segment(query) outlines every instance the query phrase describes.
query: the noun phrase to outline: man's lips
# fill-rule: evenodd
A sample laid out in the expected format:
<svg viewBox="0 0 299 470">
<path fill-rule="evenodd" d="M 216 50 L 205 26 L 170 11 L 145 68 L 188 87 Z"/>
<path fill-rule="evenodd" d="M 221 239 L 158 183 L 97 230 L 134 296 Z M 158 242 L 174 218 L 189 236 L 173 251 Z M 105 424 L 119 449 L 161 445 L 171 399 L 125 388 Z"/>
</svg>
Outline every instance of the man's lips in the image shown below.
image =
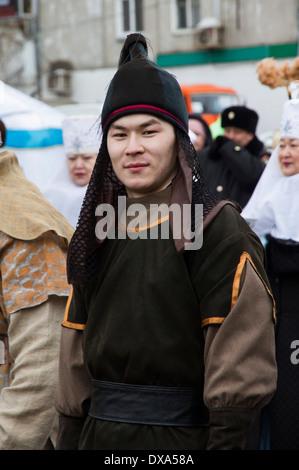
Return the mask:
<svg viewBox="0 0 299 470">
<path fill-rule="evenodd" d="M 133 171 L 138 171 L 148 166 L 148 164 L 146 163 L 139 162 L 135 162 L 133 163 L 132 163 L 125 165 L 125 168 L 129 170 L 130 171 L 135 172 Z"/>
</svg>

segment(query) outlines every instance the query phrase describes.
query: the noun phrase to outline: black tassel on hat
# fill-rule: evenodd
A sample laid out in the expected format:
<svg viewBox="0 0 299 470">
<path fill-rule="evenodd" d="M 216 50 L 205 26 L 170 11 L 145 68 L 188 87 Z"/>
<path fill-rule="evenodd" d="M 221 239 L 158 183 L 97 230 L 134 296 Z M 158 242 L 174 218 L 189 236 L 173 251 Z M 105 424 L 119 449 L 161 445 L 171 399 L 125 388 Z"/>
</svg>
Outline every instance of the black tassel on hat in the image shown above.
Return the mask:
<svg viewBox="0 0 299 470">
<path fill-rule="evenodd" d="M 103 107 L 101 119 L 103 131 L 105 133 L 113 121 L 124 115 L 135 113 L 143 113 L 152 114 L 164 119 L 187 133 L 188 131 L 188 113 L 183 95 L 180 86 L 174 76 L 159 67 L 148 58 L 148 51 L 147 42 L 143 35 L 134 33 L 128 36 L 121 51 L 118 70 L 115 75 L 110 84 Z"/>
<path fill-rule="evenodd" d="M 148 60 L 148 49 L 146 39 L 140 34 L 135 33 L 128 36 L 125 42 L 121 51 L 119 60 L 118 67 L 125 64 L 125 63 L 137 58 L 141 58 L 141 56 L 147 60 Z"/>
</svg>

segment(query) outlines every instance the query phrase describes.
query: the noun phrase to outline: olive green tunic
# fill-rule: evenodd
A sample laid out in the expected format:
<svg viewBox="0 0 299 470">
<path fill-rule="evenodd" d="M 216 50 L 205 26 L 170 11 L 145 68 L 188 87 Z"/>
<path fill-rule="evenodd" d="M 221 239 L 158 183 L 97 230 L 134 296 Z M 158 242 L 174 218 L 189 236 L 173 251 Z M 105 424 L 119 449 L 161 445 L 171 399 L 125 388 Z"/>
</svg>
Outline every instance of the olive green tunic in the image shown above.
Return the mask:
<svg viewBox="0 0 299 470">
<path fill-rule="evenodd" d="M 204 232 L 202 249 L 177 254 L 172 237 L 151 239 L 148 227 L 144 229 L 143 237 L 119 239 L 107 239 L 98 249 L 98 276 L 94 282 L 74 287 L 64 322 L 61 358 L 61 380 L 57 398 L 57 408 L 61 416 L 60 435 L 57 448 L 103 449 L 173 449 L 240 448 L 244 445 L 256 410 L 268 402 L 275 389 L 276 372 L 273 335 L 273 305 L 263 265 L 263 247 L 233 206 L 226 205 L 218 214 Z M 195 387 L 200 389 L 203 411 L 202 422 L 197 426 L 172 426 L 137 424 L 88 417 L 90 394 L 90 378 L 115 383 L 167 387 Z M 234 432 L 218 432 L 217 428 L 223 428 L 223 419 L 243 431 Z M 81 343 L 88 374 L 84 368 L 80 348 Z M 207 421 L 205 409 L 210 411 L 210 428 Z M 76 423 L 70 439 L 70 422 Z M 84 422 L 82 434 L 79 417 Z M 160 225 L 168 223 L 167 217 Z"/>
</svg>

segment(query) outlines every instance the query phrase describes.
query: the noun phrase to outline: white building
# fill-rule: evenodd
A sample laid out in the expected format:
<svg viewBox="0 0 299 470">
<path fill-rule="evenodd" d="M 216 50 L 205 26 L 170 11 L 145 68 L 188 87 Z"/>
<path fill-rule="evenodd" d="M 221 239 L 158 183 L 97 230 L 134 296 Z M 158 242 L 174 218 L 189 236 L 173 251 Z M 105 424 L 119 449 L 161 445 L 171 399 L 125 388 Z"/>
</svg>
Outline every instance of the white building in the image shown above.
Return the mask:
<svg viewBox="0 0 299 470">
<path fill-rule="evenodd" d="M 13 77 L 5 73 L 5 61 L 1 60 L 1 77 L 4 81 L 8 75 L 11 84 L 31 91 L 36 89 L 36 82 L 42 99 L 56 104 L 68 102 L 79 103 L 99 103 L 103 101 L 107 87 L 116 69 L 122 42 L 129 32 L 142 31 L 152 45 L 152 59 L 176 75 L 180 83 L 208 83 L 235 88 L 249 107 L 256 109 L 260 116 L 258 131 L 262 132 L 279 127 L 282 104 L 288 97 L 286 89 L 282 87 L 273 90 L 260 83 L 255 69 L 260 60 L 266 57 L 274 57 L 279 63 L 284 60 L 293 61 L 298 49 L 298 0 L 80 0 L 19 0 L 26 12 L 33 13 L 32 19 L 25 20 L 22 29 L 24 38 L 23 55 L 23 68 Z M 0 9 L 19 2 L 0 0 Z M 0 24 L 4 29 L 7 22 L 4 18 Z"/>
</svg>

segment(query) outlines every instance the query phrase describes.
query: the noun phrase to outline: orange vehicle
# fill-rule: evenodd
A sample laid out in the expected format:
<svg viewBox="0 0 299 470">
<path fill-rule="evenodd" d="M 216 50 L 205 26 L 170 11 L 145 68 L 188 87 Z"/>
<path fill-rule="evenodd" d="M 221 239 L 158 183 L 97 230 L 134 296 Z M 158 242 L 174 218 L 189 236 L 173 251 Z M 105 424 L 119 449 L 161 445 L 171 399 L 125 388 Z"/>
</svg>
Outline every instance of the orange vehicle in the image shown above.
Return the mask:
<svg viewBox="0 0 299 470">
<path fill-rule="evenodd" d="M 216 121 L 220 113 L 226 108 L 230 106 L 239 105 L 240 103 L 240 98 L 234 89 L 205 84 L 198 84 L 194 85 L 180 85 L 186 102 L 187 108 L 189 113 L 195 112 L 200 113 L 209 125 Z"/>
</svg>

